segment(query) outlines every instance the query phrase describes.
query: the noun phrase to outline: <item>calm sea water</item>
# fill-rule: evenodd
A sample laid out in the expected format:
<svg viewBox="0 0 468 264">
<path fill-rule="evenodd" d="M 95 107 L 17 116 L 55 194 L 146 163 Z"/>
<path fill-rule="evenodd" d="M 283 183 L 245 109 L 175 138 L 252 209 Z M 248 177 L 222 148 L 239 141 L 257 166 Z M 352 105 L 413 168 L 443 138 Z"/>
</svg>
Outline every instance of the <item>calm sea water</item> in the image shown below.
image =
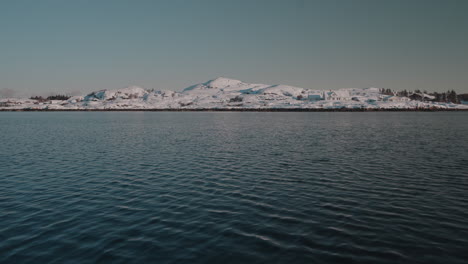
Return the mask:
<svg viewBox="0 0 468 264">
<path fill-rule="evenodd" d="M 433 113 L 244 113 L 136 112 L 10 113 L 0 112 L 0 263 L 468 263 L 468 113 L 437 112 Z"/>
</svg>

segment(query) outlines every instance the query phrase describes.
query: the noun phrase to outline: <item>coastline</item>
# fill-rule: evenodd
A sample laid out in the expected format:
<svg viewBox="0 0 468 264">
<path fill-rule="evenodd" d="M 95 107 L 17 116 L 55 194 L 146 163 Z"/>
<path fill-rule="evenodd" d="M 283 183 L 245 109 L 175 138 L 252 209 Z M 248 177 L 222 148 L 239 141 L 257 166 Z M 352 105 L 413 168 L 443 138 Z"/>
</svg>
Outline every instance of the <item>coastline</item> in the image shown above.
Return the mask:
<svg viewBox="0 0 468 264">
<path fill-rule="evenodd" d="M 409 109 L 397 108 L 393 109 L 375 108 L 366 109 L 354 108 L 318 109 L 288 108 L 271 108 L 267 109 L 259 108 L 247 108 L 243 109 L 235 108 L 226 109 L 228 108 L 213 109 L 209 108 L 191 109 L 175 109 L 167 108 L 165 109 L 0 109 L 0 112 L 467 112 L 468 109 L 427 108 L 419 108 Z"/>
</svg>

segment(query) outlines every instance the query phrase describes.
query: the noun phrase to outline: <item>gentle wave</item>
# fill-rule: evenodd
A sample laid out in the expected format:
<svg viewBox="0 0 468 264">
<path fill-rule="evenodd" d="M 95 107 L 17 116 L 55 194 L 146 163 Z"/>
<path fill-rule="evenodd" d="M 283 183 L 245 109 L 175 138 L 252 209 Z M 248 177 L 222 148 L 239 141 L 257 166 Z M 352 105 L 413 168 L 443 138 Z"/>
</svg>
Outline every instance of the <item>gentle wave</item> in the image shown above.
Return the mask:
<svg viewBox="0 0 468 264">
<path fill-rule="evenodd" d="M 165 113 L 0 113 L 1 148 L 0 155 L 0 263 L 182 263 L 397 263 L 465 263 L 468 258 L 465 252 L 468 245 L 468 193 L 468 174 L 466 170 L 468 142 L 467 113 Z"/>
</svg>

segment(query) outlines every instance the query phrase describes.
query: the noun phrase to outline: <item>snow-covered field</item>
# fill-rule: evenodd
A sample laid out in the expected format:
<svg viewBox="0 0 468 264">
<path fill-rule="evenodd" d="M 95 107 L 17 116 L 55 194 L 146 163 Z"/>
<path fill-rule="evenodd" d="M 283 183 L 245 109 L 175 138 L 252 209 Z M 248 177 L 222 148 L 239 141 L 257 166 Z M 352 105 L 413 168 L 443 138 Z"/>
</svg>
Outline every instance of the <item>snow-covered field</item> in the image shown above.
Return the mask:
<svg viewBox="0 0 468 264">
<path fill-rule="evenodd" d="M 0 99 L 0 110 L 36 109 L 41 110 L 66 110 L 147 109 L 239 109 L 382 109 L 415 109 L 428 108 L 451 109 L 468 109 L 468 105 L 448 103 L 428 102 L 415 101 L 408 98 L 382 94 L 380 88 L 347 88 L 336 90 L 314 90 L 283 85 L 252 84 L 225 78 L 218 78 L 204 83 L 191 86 L 181 92 L 167 91 L 153 91 L 134 86 L 121 89 L 96 91 L 84 96 L 76 96 L 66 100 L 54 100 L 42 102 L 30 99 L 20 99 L 12 98 Z M 429 99 L 429 95 L 423 95 Z"/>
</svg>

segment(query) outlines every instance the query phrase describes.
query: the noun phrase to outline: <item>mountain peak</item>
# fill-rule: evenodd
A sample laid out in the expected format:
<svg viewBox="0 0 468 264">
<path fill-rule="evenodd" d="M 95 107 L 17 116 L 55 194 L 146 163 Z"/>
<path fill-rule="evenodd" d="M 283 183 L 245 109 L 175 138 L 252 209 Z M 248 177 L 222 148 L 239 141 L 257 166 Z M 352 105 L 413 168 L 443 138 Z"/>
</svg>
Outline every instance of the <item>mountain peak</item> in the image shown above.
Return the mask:
<svg viewBox="0 0 468 264">
<path fill-rule="evenodd" d="M 223 77 L 218 77 L 203 84 L 210 88 L 223 88 L 235 86 L 239 86 L 239 85 L 243 84 L 243 82 L 239 80 L 231 79 Z"/>
</svg>

